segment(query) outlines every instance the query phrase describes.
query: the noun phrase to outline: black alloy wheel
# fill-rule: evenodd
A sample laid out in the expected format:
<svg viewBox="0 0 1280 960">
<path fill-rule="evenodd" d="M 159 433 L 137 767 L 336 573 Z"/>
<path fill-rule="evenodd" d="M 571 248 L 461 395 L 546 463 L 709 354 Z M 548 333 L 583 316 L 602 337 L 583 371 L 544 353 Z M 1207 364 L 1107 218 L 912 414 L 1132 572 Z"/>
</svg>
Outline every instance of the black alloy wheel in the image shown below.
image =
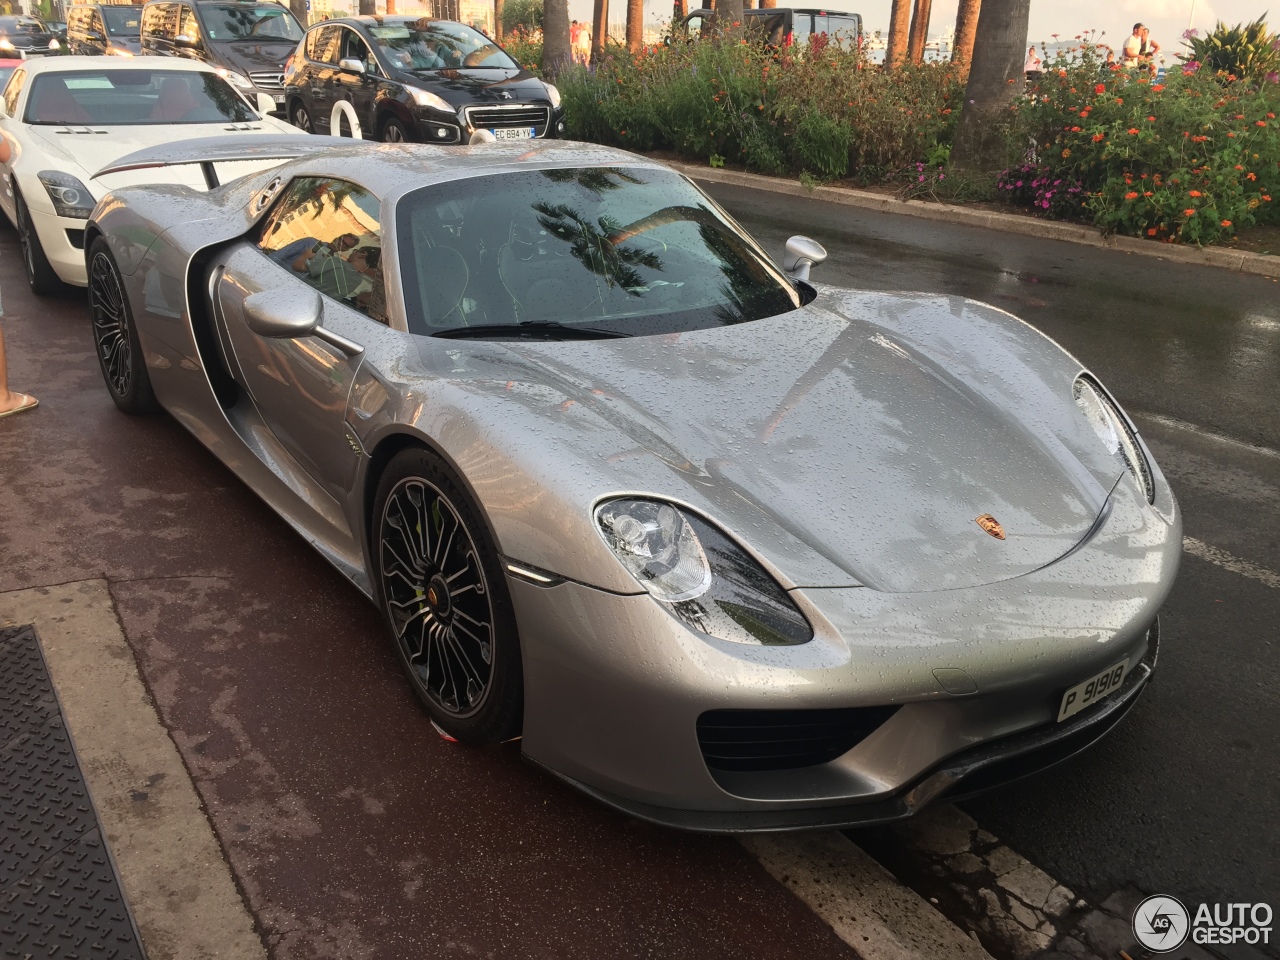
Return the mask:
<svg viewBox="0 0 1280 960">
<path fill-rule="evenodd" d="M 381 478 L 375 503 L 372 545 L 380 606 L 396 651 L 416 693 L 439 728 L 463 743 L 477 744 L 501 742 L 519 734 L 523 710 L 521 654 L 510 598 L 490 534 L 452 473 L 440 458 L 422 448 L 409 448 L 393 458 Z"/>
<path fill-rule="evenodd" d="M 158 410 L 139 340 L 132 319 L 117 265 L 105 239 L 97 236 L 91 245 L 89 259 L 88 296 L 95 349 L 108 391 L 119 409 L 130 414 L 152 413 Z"/>
<path fill-rule="evenodd" d="M 48 295 L 58 292 L 62 286 L 61 281 L 48 260 L 30 217 L 30 212 L 21 194 L 14 190 L 17 225 L 25 274 L 32 292 L 38 295 Z"/>
<path fill-rule="evenodd" d="M 293 125 L 307 133 L 314 133 L 312 121 L 305 105 L 300 102 L 296 102 L 293 106 L 291 112 L 291 121 Z"/>
<path fill-rule="evenodd" d="M 404 124 L 397 117 L 388 117 L 382 125 L 380 138 L 382 142 L 392 143 L 407 142 L 411 139 Z"/>
</svg>

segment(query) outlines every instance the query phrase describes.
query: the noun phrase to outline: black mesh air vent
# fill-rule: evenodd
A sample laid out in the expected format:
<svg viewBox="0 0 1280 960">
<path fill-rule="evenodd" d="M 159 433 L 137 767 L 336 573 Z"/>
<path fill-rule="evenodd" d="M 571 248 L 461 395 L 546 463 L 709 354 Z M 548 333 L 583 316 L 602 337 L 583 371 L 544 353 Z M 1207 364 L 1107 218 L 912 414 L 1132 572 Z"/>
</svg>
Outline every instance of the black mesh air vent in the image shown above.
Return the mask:
<svg viewBox="0 0 1280 960">
<path fill-rule="evenodd" d="M 879 707 L 805 710 L 721 710 L 705 712 L 697 722 L 698 739 L 705 761 L 713 769 L 736 771 L 782 770 L 826 763 L 847 752 L 887 721 L 898 707 Z"/>
</svg>

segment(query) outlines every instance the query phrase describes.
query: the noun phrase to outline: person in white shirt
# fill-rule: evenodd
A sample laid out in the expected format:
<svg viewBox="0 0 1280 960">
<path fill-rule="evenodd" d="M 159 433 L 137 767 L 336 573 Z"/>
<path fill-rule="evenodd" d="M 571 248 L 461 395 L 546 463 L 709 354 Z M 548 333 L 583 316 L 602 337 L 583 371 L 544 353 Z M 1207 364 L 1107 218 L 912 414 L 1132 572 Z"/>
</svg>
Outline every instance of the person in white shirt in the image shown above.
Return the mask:
<svg viewBox="0 0 1280 960">
<path fill-rule="evenodd" d="M 1037 56 L 1034 44 L 1029 49 L 1024 65 L 1027 80 L 1032 80 L 1037 78 L 1041 75 L 1042 69 L 1042 60 Z"/>
<path fill-rule="evenodd" d="M 6 417 L 29 410 L 38 405 L 38 401 L 32 396 L 8 390 L 7 382 L 7 362 L 2 331 L 0 331 L 0 418 Z M 10 148 L 7 140 L 0 134 L 0 163 L 7 164 L 10 159 Z M 0 303 L 0 317 L 3 317 L 3 307 Z"/>
</svg>

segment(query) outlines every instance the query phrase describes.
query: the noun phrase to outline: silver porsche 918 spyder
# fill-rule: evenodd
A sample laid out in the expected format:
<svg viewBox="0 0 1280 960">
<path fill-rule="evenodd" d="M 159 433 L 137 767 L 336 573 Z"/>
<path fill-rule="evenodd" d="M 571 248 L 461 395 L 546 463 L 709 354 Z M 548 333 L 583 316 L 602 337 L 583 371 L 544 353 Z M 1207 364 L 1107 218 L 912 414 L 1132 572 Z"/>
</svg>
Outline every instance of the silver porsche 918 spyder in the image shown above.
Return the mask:
<svg viewBox="0 0 1280 960">
<path fill-rule="evenodd" d="M 859 292 L 808 282 L 825 251 L 797 237 L 780 265 L 690 181 L 654 160 L 565 141 L 444 148 L 283 138 L 179 143 L 133 154 L 108 169 L 275 158 L 279 166 L 204 192 L 177 185 L 121 188 L 99 203 L 85 233 L 93 332 L 107 388 L 123 411 L 168 410 L 377 605 L 410 683 L 440 731 L 467 744 L 520 740 L 526 757 L 610 805 L 661 824 L 708 831 L 772 830 L 879 822 L 909 815 L 937 796 L 959 797 L 1045 767 L 1095 742 L 1131 709 L 1156 666 L 1158 612 L 1179 566 L 1182 521 L 1172 492 L 1132 423 L 1097 379 L 1049 339 L 1006 312 L 957 297 Z"/>
</svg>

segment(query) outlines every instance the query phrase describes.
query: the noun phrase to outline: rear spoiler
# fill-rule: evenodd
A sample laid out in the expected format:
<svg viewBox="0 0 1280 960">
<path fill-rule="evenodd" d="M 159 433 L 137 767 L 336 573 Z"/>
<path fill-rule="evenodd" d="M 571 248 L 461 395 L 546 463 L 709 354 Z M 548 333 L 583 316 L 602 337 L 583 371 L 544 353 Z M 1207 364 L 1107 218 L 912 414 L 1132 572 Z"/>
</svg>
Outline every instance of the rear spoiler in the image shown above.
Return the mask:
<svg viewBox="0 0 1280 960">
<path fill-rule="evenodd" d="M 309 135 L 225 136 L 191 139 L 151 147 L 120 157 L 92 175 L 95 179 L 114 173 L 179 165 L 200 165 L 210 190 L 219 185 L 213 164 L 241 161 L 289 160 L 314 153 L 337 148 L 351 148 L 363 142 L 349 138 Z"/>
</svg>

